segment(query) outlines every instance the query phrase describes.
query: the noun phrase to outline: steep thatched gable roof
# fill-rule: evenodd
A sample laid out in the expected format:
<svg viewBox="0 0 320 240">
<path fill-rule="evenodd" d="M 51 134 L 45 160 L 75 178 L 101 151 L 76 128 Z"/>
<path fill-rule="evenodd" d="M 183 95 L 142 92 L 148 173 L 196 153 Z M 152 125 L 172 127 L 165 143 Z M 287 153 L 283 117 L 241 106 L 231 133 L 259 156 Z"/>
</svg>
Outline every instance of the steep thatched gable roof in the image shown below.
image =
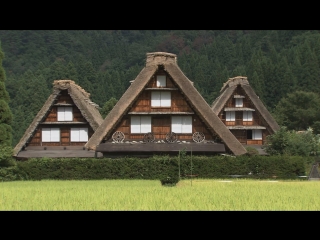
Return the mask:
<svg viewBox="0 0 320 240">
<path fill-rule="evenodd" d="M 68 90 L 68 92 L 75 104 L 94 131 L 96 130 L 103 121 L 103 119 L 98 109 L 98 105 L 94 103 L 90 100 L 90 94 L 88 93 L 74 82 L 75 81 L 69 80 L 55 80 L 53 83 L 53 91 L 44 104 L 32 122 L 27 129 L 17 145 L 15 146 L 14 151 L 14 156 L 18 156 L 17 155 L 33 135 L 35 132 L 38 126 L 44 119 L 46 115 L 62 90 Z"/>
<path fill-rule="evenodd" d="M 239 86 L 240 85 L 252 102 L 256 109 L 261 115 L 269 126 L 270 131 L 273 133 L 281 128 L 279 126 L 277 123 L 256 94 L 252 88 L 249 84 L 247 77 L 240 76 L 232 78 L 229 78 L 227 82 L 223 84 L 223 86 L 220 91 L 221 94 L 213 102 L 211 107 L 215 114 L 219 114 L 224 107 L 229 98 L 231 97 L 238 85 Z"/>
<path fill-rule="evenodd" d="M 210 129 L 211 133 L 216 133 L 224 142 L 229 149 L 236 155 L 240 155 L 246 153 L 246 150 L 215 114 L 207 103 L 193 85 L 193 84 L 183 73 L 177 64 L 177 59 L 175 54 L 159 52 L 147 53 L 146 65 L 139 74 L 111 111 L 104 120 L 103 122 L 85 145 L 86 148 L 93 150 L 100 144 L 105 137 L 107 138 L 112 134 L 112 130 L 116 127 L 116 125 L 126 113 L 139 95 L 141 93 L 157 70 L 159 65 L 163 66 L 165 71 L 170 75 L 172 79 L 177 85 L 186 98 L 189 103 L 194 109 Z"/>
</svg>

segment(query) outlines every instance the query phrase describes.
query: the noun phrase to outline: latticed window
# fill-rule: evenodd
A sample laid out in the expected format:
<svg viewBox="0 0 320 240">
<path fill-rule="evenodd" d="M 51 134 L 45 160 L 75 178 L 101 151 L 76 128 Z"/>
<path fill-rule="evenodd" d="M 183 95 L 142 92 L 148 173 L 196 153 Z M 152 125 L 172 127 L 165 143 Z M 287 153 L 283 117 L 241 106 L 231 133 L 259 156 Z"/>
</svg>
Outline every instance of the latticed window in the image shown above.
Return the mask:
<svg viewBox="0 0 320 240">
<path fill-rule="evenodd" d="M 250 111 L 243 111 L 243 121 L 252 121 L 252 112 Z"/>
<path fill-rule="evenodd" d="M 60 142 L 60 129 L 58 128 L 42 128 L 42 142 Z"/>
<path fill-rule="evenodd" d="M 256 130 L 252 130 L 252 139 L 255 140 L 262 140 L 262 130 L 258 129 L 254 129 Z"/>
<path fill-rule="evenodd" d="M 172 116 L 172 122 L 171 131 L 175 133 L 192 133 L 192 117 L 190 116 Z"/>
<path fill-rule="evenodd" d="M 70 135 L 71 135 L 70 138 L 71 142 L 87 142 L 88 140 L 88 128 L 71 128 Z"/>
<path fill-rule="evenodd" d="M 58 107 L 57 110 L 57 120 L 60 121 L 73 121 L 73 118 L 72 107 Z"/>
<path fill-rule="evenodd" d="M 227 111 L 226 114 L 226 121 L 235 121 L 235 111 Z"/>
<path fill-rule="evenodd" d="M 171 92 L 167 91 L 153 91 L 151 94 L 151 106 L 154 107 L 171 107 Z"/>
<path fill-rule="evenodd" d="M 131 133 L 146 133 L 151 132 L 151 116 L 131 116 Z"/>
<path fill-rule="evenodd" d="M 236 98 L 235 101 L 235 107 L 243 107 L 243 99 L 241 98 Z"/>
<path fill-rule="evenodd" d="M 157 75 L 157 87 L 166 87 L 166 76 L 164 75 Z"/>
</svg>

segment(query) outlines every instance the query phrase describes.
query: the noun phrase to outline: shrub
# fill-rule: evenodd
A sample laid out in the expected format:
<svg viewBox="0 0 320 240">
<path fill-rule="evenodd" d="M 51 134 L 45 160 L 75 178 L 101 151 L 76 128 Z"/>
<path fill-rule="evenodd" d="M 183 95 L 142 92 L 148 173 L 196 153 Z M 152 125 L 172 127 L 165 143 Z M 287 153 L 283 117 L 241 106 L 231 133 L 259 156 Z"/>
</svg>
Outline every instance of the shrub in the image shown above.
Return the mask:
<svg viewBox="0 0 320 240">
<path fill-rule="evenodd" d="M 15 166 L 16 164 L 16 162 L 12 155 L 13 155 L 13 151 L 12 147 L 6 146 L 2 146 L 0 150 L 0 168 L 5 167 Z"/>
<path fill-rule="evenodd" d="M 256 148 L 252 147 L 248 146 L 250 147 L 246 147 L 247 153 L 247 155 L 252 156 L 260 155 L 259 154 L 259 152 Z"/>
<path fill-rule="evenodd" d="M 0 168 L 0 181 L 11 181 L 24 180 L 28 180 L 28 178 L 27 174 L 20 170 L 17 166 L 12 166 L 14 167 Z"/>
<path fill-rule="evenodd" d="M 175 186 L 179 181 L 179 177 L 177 176 L 165 176 L 167 177 L 162 177 L 160 180 L 161 184 L 164 186 Z"/>
</svg>

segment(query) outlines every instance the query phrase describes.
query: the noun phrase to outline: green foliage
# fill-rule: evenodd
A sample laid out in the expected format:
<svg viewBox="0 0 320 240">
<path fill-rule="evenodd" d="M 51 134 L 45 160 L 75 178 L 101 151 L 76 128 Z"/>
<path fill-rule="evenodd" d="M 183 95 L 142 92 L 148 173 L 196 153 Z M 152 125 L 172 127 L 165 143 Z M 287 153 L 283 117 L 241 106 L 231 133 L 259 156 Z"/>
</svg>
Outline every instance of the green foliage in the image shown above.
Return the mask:
<svg viewBox="0 0 320 240">
<path fill-rule="evenodd" d="M 96 159 L 90 158 L 36 158 L 25 161 L 17 161 L 17 170 L 25 179 L 34 180 L 53 179 L 60 180 L 87 180 L 110 179 L 139 179 L 160 180 L 161 184 L 172 186 L 176 185 L 180 181 L 179 176 L 179 157 L 165 156 L 155 156 L 148 158 L 137 158 L 131 157 L 115 159 L 105 158 L 100 158 Z M 180 160 L 181 179 L 189 178 L 192 169 L 192 174 L 198 175 L 198 178 L 230 178 L 231 175 L 241 175 L 247 178 L 254 178 L 265 179 L 275 177 L 283 179 L 297 179 L 297 176 L 303 175 L 307 175 L 306 168 L 310 168 L 310 163 L 314 161 L 314 157 L 289 156 L 285 155 L 273 156 L 260 156 L 258 155 L 254 157 L 248 156 L 235 157 L 221 156 L 192 156 L 192 166 L 191 163 L 191 156 L 186 156 Z"/>
<path fill-rule="evenodd" d="M 12 140 L 12 127 L 10 125 L 3 123 L 1 124 L 0 125 L 0 149 L 3 146 L 10 146 L 11 148 Z"/>
<path fill-rule="evenodd" d="M 320 139 L 319 135 L 313 133 L 312 127 L 307 129 L 309 130 L 302 132 L 298 132 L 294 130 L 289 131 L 286 127 L 281 127 L 280 130 L 273 134 L 268 136 L 266 141 L 265 148 L 266 152 L 271 155 L 279 155 L 302 156 L 307 156 L 318 155 L 320 152 Z"/>
<path fill-rule="evenodd" d="M 100 111 L 102 118 L 105 118 L 113 108 L 116 104 L 118 100 L 113 97 L 111 97 L 104 105 L 101 109 Z"/>
<path fill-rule="evenodd" d="M 5 83 L 1 81 L 0 82 L 0 99 L 4 101 L 9 102 L 10 99 L 9 96 L 8 92 L 6 90 Z"/>
<path fill-rule="evenodd" d="M 174 186 L 180 181 L 178 167 L 178 163 L 177 158 L 171 158 L 168 156 L 162 156 L 163 160 L 162 161 L 163 170 L 161 172 L 160 177 L 160 181 L 163 186 Z"/>
<path fill-rule="evenodd" d="M 11 146 L 12 142 L 12 127 L 11 127 L 13 116 L 8 104 L 9 100 L 10 100 L 8 92 L 6 91 L 5 84 L 6 75 L 2 65 L 4 54 L 2 51 L 1 46 L 1 41 L 0 43 L 0 148 L 3 146 Z"/>
<path fill-rule="evenodd" d="M 24 180 L 28 180 L 28 177 L 26 173 L 18 167 L 17 163 L 13 156 L 13 150 L 11 146 L 1 146 L 0 149 L 0 181 L 11 181 Z"/>
<path fill-rule="evenodd" d="M 288 146 L 289 138 L 288 132 L 286 127 L 280 127 L 280 130 L 271 135 L 267 136 L 265 146 L 265 150 L 268 154 L 273 155 L 279 155 L 284 154 L 286 147 Z"/>
<path fill-rule="evenodd" d="M 13 157 L 13 150 L 11 146 L 2 146 L 0 149 L 0 168 L 2 168 L 14 166 L 16 165 L 16 162 L 14 158 Z"/>
<path fill-rule="evenodd" d="M 247 155 L 252 156 L 260 155 L 259 154 L 259 152 L 256 148 L 248 146 L 246 147 L 245 147 L 247 151 Z"/>
<path fill-rule="evenodd" d="M 179 177 L 175 176 L 165 176 L 167 177 L 163 177 L 160 179 L 161 185 L 166 186 L 176 186 L 176 185 L 179 181 Z"/>
<path fill-rule="evenodd" d="M 12 166 L 14 167 L 0 168 L 0 181 L 17 181 L 28 180 L 28 176 L 23 172 L 19 170 L 16 166 Z"/>
<path fill-rule="evenodd" d="M 319 133 L 319 124 L 318 122 L 320 118 L 320 97 L 317 93 L 311 92 L 299 91 L 295 91 L 295 92 L 287 94 L 287 96 L 281 99 L 277 105 L 274 112 L 276 119 L 279 125 L 285 126 L 290 130 L 294 130 L 298 131 L 305 130 L 310 127 L 314 128 L 315 133 Z"/>
<path fill-rule="evenodd" d="M 4 70 L 2 65 L 3 63 L 4 56 L 4 52 L 2 51 L 1 40 L 0 42 L 0 82 L 4 83 L 6 78 L 5 70 Z"/>
<path fill-rule="evenodd" d="M 0 66 L 0 94 L 9 105 L 14 115 L 13 122 L 14 135 L 13 144 L 17 143 L 47 97 L 51 89 L 53 80 L 60 79 L 69 79 L 73 80 L 91 94 L 91 99 L 102 107 L 111 98 L 119 99 L 130 85 L 130 81 L 134 79 L 145 65 L 145 53 L 155 51 L 165 51 L 177 54 L 179 67 L 192 82 L 210 106 L 213 101 L 220 93 L 221 88 L 228 78 L 240 75 L 247 76 L 250 84 L 269 111 L 274 109 L 280 99 L 297 90 L 319 92 L 318 83 L 320 64 L 320 30 L 306 30 L 297 31 L 287 30 L 143 30 L 112 30 L 108 31 L 100 30 L 1 30 L 0 35 L 3 49 L 6 54 L 6 59 L 2 62 L 5 54 L 0 50 L 0 64 L 6 71 Z M 306 116 L 298 121 L 281 119 L 282 112 L 286 115 L 291 113 L 285 107 L 277 112 L 281 125 L 287 126 L 289 130 L 305 130 L 311 126 L 315 133 L 320 133 L 319 108 L 310 105 L 313 101 L 306 105 L 306 109 L 294 110 L 292 114 Z M 103 113 L 104 118 L 111 109 L 107 106 Z M 1 90 L 6 86 L 11 100 L 10 102 L 6 92 Z M 30 93 L 37 92 L 38 98 L 31 98 Z"/>
<path fill-rule="evenodd" d="M 10 109 L 8 104 L 4 100 L 0 99 L 0 124 L 6 124 L 10 125 L 12 123 L 12 119 L 13 117 Z"/>
</svg>

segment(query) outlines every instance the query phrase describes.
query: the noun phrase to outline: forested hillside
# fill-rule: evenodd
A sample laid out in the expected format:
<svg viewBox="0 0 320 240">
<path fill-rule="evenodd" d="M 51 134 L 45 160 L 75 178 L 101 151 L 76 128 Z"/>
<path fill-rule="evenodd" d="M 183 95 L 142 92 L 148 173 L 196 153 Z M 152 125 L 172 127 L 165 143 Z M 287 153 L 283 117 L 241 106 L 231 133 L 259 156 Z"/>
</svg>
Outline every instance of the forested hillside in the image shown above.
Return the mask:
<svg viewBox="0 0 320 240">
<path fill-rule="evenodd" d="M 319 81 L 320 69 L 320 30 L 292 30 L 80 30 L 0 30 L 0 38 L 2 49 L 5 55 L 3 62 L 3 67 L 6 73 L 6 88 L 10 96 L 10 105 L 13 115 L 13 146 L 17 143 L 51 92 L 53 81 L 59 79 L 71 79 L 91 94 L 91 99 L 102 107 L 111 98 L 119 99 L 128 87 L 131 81 L 135 78 L 145 65 L 146 53 L 160 51 L 173 53 L 178 55 L 178 64 L 187 77 L 194 82 L 195 86 L 209 104 L 218 96 L 223 83 L 230 77 L 242 75 L 247 76 L 250 84 L 267 107 L 272 112 L 278 102 L 288 93 L 298 90 L 309 91 L 320 93 Z"/>
</svg>

